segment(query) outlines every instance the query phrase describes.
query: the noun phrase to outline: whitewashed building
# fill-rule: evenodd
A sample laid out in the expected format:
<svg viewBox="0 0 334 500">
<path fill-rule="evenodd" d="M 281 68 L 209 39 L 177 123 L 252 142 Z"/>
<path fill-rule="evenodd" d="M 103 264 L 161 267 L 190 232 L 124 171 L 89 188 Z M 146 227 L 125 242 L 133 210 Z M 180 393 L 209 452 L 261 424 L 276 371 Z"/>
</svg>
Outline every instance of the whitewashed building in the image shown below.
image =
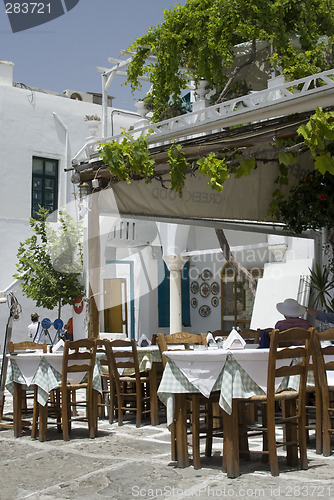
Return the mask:
<svg viewBox="0 0 334 500">
<path fill-rule="evenodd" d="M 91 135 L 85 119 L 85 115 L 97 115 L 101 117 L 101 95 L 70 90 L 60 94 L 30 87 L 26 84 L 13 82 L 14 63 L 0 60 L 0 131 L 1 139 L 0 162 L 1 179 L 0 188 L 0 232 L 1 236 L 0 259 L 0 292 L 14 292 L 22 306 L 23 311 L 20 321 L 14 322 L 13 337 L 16 341 L 26 339 L 27 331 L 31 313 L 37 311 L 41 318 L 48 317 L 54 322 L 58 313 L 35 308 L 34 302 L 22 297 L 18 283 L 12 278 L 16 270 L 18 244 L 31 235 L 29 220 L 39 203 L 54 212 L 61 207 L 70 204 L 78 194 L 78 189 L 71 181 L 71 172 L 66 170 L 71 166 L 71 159 Z M 128 128 L 139 117 L 134 113 L 117 109 L 112 107 L 112 98 L 108 98 L 107 113 L 115 133 L 119 133 L 122 127 Z M 9 311 L 5 303 L 0 308 L 0 344 L 2 344 Z M 65 322 L 72 313 L 71 307 L 63 310 L 62 318 Z M 71 215 L 78 216 L 73 210 Z"/>
<path fill-rule="evenodd" d="M 192 178 L 187 181 L 182 199 L 177 194 L 163 188 L 158 181 L 147 184 L 140 182 L 114 184 L 111 190 L 105 183 L 107 169 L 97 155 L 96 144 L 91 143 L 86 147 L 82 147 L 73 159 L 73 166 L 82 183 L 88 184 L 92 194 L 89 204 L 95 207 L 87 221 L 88 229 L 94 227 L 95 235 L 99 235 L 99 245 L 87 247 L 87 254 L 98 255 L 90 274 L 99 320 L 98 331 L 121 333 L 137 338 L 144 334 L 149 337 L 158 332 L 189 331 L 195 333 L 223 329 L 226 333 L 234 326 L 257 328 L 273 327 L 278 319 L 282 319 L 275 307 L 276 303 L 290 297 L 297 298 L 301 303 L 308 304 L 309 288 L 304 284 L 315 261 L 321 262 L 322 232 L 305 234 L 303 238 L 295 238 L 288 235 L 282 226 L 273 221 L 265 222 L 277 172 L 274 165 L 259 167 L 250 177 L 226 182 L 222 193 L 213 192 L 203 180 Z M 226 132 L 226 126 L 257 123 L 253 130 L 247 129 L 257 143 L 257 134 L 267 135 L 269 144 L 285 127 L 296 130 L 301 119 L 312 113 L 318 105 L 330 106 L 333 101 L 334 85 L 333 70 L 285 84 L 281 77 L 269 79 L 267 88 L 249 95 L 213 106 L 207 106 L 203 94 L 195 104 L 193 112 L 154 124 L 149 123 L 145 116 L 132 133 L 136 136 L 152 131 L 147 139 L 153 156 L 157 159 L 157 167 L 166 166 L 166 152 L 173 139 L 182 144 L 190 158 L 199 143 L 203 156 L 211 151 L 219 151 L 220 143 L 238 135 L 243 128 Z M 243 280 L 230 269 L 220 249 L 215 229 L 224 229 L 232 251 L 242 265 L 255 274 L 258 284 L 255 301 Z M 313 165 L 308 157 L 302 157 L 290 174 L 298 179 Z M 109 126 L 105 121 L 104 140 L 108 137 Z M 109 133 L 109 139 L 119 140 L 118 135 Z M 322 85 L 313 85 L 315 80 L 321 80 Z"/>
<path fill-rule="evenodd" d="M 228 332 L 233 324 L 242 328 L 272 326 L 280 317 L 273 304 L 290 296 L 306 303 L 308 294 L 303 282 L 315 260 L 321 259 L 321 235 L 308 234 L 303 238 L 291 238 L 275 223 L 261 224 L 271 193 L 262 182 L 267 182 L 260 168 L 255 175 L 255 181 L 239 180 L 239 189 L 227 186 L 222 194 L 215 192 L 196 179 L 186 185 L 186 195 L 180 200 L 175 193 L 165 190 L 158 184 L 133 183 L 129 186 L 121 183 L 110 189 L 101 180 L 106 172 L 97 155 L 97 142 L 103 138 L 120 138 L 121 128 L 132 129 L 134 134 L 145 133 L 149 128 L 154 130 L 149 138 L 150 148 L 163 158 L 163 149 L 175 139 L 191 148 L 191 141 L 204 136 L 210 141 L 212 134 L 223 134 L 225 126 L 264 120 L 296 112 L 311 111 L 333 97 L 333 77 L 324 76 L 326 83 L 315 96 L 308 93 L 307 81 L 301 92 L 301 82 L 297 83 L 299 93 L 290 92 L 280 79 L 269 81 L 268 90 L 243 97 L 241 107 L 237 101 L 207 108 L 204 96 L 196 102 L 192 113 L 152 125 L 144 117 L 128 111 L 115 109 L 105 93 L 99 95 L 70 90 L 57 94 L 13 83 L 13 63 L 0 61 L 0 121 L 2 144 L 0 156 L 3 179 L 1 186 L 1 232 L 0 291 L 13 291 L 23 306 L 22 318 L 14 325 L 15 340 L 25 338 L 27 325 L 36 306 L 20 294 L 19 285 L 13 281 L 18 246 L 30 233 L 29 219 L 34 209 L 34 169 L 49 169 L 55 172 L 52 211 L 64 205 L 72 205 L 72 215 L 82 222 L 85 228 L 85 260 L 89 269 L 90 233 L 93 227 L 98 241 L 94 257 L 99 271 L 87 272 L 87 296 L 95 296 L 98 309 L 98 331 L 124 333 L 130 337 L 150 336 L 158 332 L 179 331 L 204 332 L 222 328 Z M 215 229 L 223 229 L 236 259 L 259 279 L 255 302 L 242 279 L 232 272 L 221 252 Z M 88 129 L 85 115 L 97 115 L 101 117 L 100 127 L 95 136 Z M 0 337 L 4 332 L 8 314 L 6 306 L 0 305 Z M 92 199 L 80 197 L 78 183 L 85 184 L 93 194 Z M 87 335 L 86 327 L 81 318 L 77 328 L 78 336 Z M 41 317 L 57 318 L 54 312 L 37 310 Z M 93 214 L 94 197 L 98 199 L 98 216 Z M 73 313 L 69 308 L 63 315 L 64 322 Z M 296 176 L 303 170 L 304 164 L 297 167 Z"/>
</svg>

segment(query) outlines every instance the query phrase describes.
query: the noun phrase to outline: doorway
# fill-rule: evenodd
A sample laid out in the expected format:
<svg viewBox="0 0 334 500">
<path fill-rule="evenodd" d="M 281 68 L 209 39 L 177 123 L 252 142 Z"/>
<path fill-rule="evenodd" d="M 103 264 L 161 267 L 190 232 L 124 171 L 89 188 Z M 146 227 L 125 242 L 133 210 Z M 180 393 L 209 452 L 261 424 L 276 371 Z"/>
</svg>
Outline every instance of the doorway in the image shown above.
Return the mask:
<svg viewBox="0 0 334 500">
<path fill-rule="evenodd" d="M 128 315 L 127 288 L 126 279 L 122 278 L 114 278 L 110 279 L 105 279 L 103 283 L 104 303 L 104 331 L 110 333 L 125 333 L 128 337 Z"/>
<path fill-rule="evenodd" d="M 110 333 L 125 333 L 127 337 L 135 338 L 135 322 L 134 299 L 134 263 L 131 261 L 111 260 L 107 260 L 106 264 L 108 268 L 108 274 L 103 280 L 104 314 L 104 331 Z"/>
</svg>

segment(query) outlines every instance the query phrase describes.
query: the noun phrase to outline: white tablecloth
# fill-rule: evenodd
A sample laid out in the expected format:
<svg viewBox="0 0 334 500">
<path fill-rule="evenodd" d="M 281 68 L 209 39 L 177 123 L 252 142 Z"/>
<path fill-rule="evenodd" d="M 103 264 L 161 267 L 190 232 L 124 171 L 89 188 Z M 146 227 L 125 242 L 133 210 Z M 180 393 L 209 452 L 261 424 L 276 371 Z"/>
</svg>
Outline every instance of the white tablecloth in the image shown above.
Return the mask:
<svg viewBox="0 0 334 500">
<path fill-rule="evenodd" d="M 252 380 L 265 392 L 267 384 L 267 372 L 269 349 L 248 349 L 225 350 L 223 349 L 210 350 L 178 351 L 170 351 L 164 352 L 165 356 L 173 361 L 190 383 L 202 393 L 205 397 L 209 397 L 212 390 L 225 364 L 227 355 L 230 353 L 234 359 L 243 369 Z M 283 366 L 290 362 L 290 360 L 277 360 L 277 367 Z M 276 389 L 281 383 L 283 379 L 277 379 Z"/>
<path fill-rule="evenodd" d="M 30 353 L 23 353 L 7 355 L 12 361 L 9 366 L 7 376 L 6 387 L 13 395 L 14 389 L 14 381 L 28 387 L 32 385 L 37 385 L 38 389 L 37 399 L 40 404 L 45 405 L 48 399 L 50 391 L 55 388 L 60 384 L 61 380 L 63 352 L 49 353 L 34 352 Z M 93 376 L 93 388 L 102 393 L 100 363 L 96 359 Z M 70 373 L 68 378 L 73 384 L 81 382 L 83 375 L 81 371 L 74 373 Z M 79 361 L 75 361 L 74 364 L 79 364 Z M 81 361 L 85 365 L 86 360 Z"/>
<path fill-rule="evenodd" d="M 232 410 L 232 398 L 248 398 L 255 395 L 262 395 L 266 393 L 269 349 L 247 349 L 238 350 L 210 349 L 205 350 L 183 351 L 169 351 L 164 353 L 168 360 L 158 391 L 158 396 L 167 407 L 167 423 L 171 423 L 174 410 L 173 401 L 173 395 L 177 393 L 202 393 L 205 397 L 209 397 L 211 391 L 220 391 L 220 398 L 219 403 L 223 410 L 230 414 Z M 299 377 L 295 376 L 287 380 L 277 379 L 276 389 L 290 388 L 298 389 Z M 277 361 L 277 367 L 283 366 L 290 363 L 290 359 Z"/>
</svg>

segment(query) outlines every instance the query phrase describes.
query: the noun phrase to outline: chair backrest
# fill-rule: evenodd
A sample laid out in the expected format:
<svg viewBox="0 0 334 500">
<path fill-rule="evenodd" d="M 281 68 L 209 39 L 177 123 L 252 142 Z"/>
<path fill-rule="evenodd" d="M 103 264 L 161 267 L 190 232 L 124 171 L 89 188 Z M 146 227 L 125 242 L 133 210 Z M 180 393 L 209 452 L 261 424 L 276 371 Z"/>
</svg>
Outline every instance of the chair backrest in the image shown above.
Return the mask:
<svg viewBox="0 0 334 500">
<path fill-rule="evenodd" d="M 96 356 L 98 359 L 102 369 L 102 372 L 105 376 L 108 371 L 109 376 L 113 373 L 112 370 L 112 358 L 111 360 L 112 355 L 110 345 L 110 341 L 106 339 L 95 339 L 96 352 Z M 104 371 L 103 368 L 104 368 L 106 369 Z"/>
<path fill-rule="evenodd" d="M 260 339 L 261 331 L 260 329 L 254 330 L 256 329 L 245 329 L 238 333 L 242 336 L 241 337 L 246 341 L 246 343 L 254 344 L 258 344 Z"/>
<path fill-rule="evenodd" d="M 214 337 L 219 336 L 223 337 L 227 337 L 226 333 L 222 330 L 220 329 L 216 329 L 218 330 L 215 330 L 211 332 L 213 336 Z"/>
<path fill-rule="evenodd" d="M 158 334 L 158 342 L 159 348 L 161 355 L 164 368 L 167 362 L 166 358 L 162 354 L 163 352 L 168 350 L 168 346 L 183 345 L 185 349 L 190 349 L 190 344 L 203 345 L 207 345 L 206 335 L 205 333 L 197 334 L 193 334 L 186 332 L 178 332 L 173 334 L 165 335 L 161 333 Z"/>
<path fill-rule="evenodd" d="M 127 369 L 131 374 L 135 375 L 136 380 L 140 381 L 140 373 L 137 348 L 135 339 L 125 340 L 118 339 L 110 342 L 111 362 L 114 378 L 116 383 L 116 387 L 119 380 L 122 375 L 124 370 Z"/>
<path fill-rule="evenodd" d="M 334 328 L 332 328 L 321 332 L 315 331 L 313 342 L 313 349 L 312 354 L 315 358 L 313 365 L 315 378 L 319 381 L 319 385 L 321 389 L 321 395 L 323 399 L 323 404 L 325 408 L 333 407 L 330 403 L 330 397 L 328 384 L 327 373 L 334 371 L 334 361 L 330 360 L 329 356 L 334 360 L 334 344 L 322 343 L 325 341 L 329 342 L 334 340 Z"/>
<path fill-rule="evenodd" d="M 30 341 L 25 341 L 17 343 L 10 342 L 8 343 L 8 347 L 9 353 L 13 353 L 17 351 L 21 351 L 29 349 L 40 350 L 42 350 L 44 354 L 45 353 L 47 352 L 47 344 L 45 343 L 39 344 L 41 343 L 37 343 Z"/>
<path fill-rule="evenodd" d="M 85 382 L 87 383 L 89 388 L 91 388 L 96 355 L 96 345 L 94 340 L 88 339 L 82 339 L 74 341 L 65 340 L 64 346 L 62 376 L 62 384 L 65 388 L 71 378 L 71 374 L 80 374 L 80 379 L 85 378 Z"/>
<path fill-rule="evenodd" d="M 314 327 L 307 330 L 298 328 L 294 328 L 285 331 L 273 330 L 270 334 L 270 345 L 268 365 L 267 394 L 269 399 L 271 397 L 273 402 L 276 389 L 276 378 L 289 377 L 299 375 L 299 396 L 301 407 L 305 407 L 305 392 L 310 350 L 312 343 L 312 338 L 314 334 Z M 283 366 L 277 366 L 278 360 L 285 360 Z"/>
</svg>

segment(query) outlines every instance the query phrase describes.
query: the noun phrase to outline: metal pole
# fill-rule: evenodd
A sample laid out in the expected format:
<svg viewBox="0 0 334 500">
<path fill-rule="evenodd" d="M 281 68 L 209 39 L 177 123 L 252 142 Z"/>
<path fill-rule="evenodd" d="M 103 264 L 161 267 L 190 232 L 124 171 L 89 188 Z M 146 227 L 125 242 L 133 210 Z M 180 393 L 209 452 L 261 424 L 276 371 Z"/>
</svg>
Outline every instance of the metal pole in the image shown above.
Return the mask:
<svg viewBox="0 0 334 500">
<path fill-rule="evenodd" d="M 0 418 L 2 419 L 3 415 L 5 386 L 7 373 L 8 363 L 8 356 L 7 358 L 8 350 L 8 344 L 11 340 L 12 330 L 12 324 L 13 316 L 15 309 L 13 296 L 11 296 L 11 303 L 10 312 L 7 323 L 5 336 L 4 341 L 2 361 L 0 379 Z"/>
</svg>

